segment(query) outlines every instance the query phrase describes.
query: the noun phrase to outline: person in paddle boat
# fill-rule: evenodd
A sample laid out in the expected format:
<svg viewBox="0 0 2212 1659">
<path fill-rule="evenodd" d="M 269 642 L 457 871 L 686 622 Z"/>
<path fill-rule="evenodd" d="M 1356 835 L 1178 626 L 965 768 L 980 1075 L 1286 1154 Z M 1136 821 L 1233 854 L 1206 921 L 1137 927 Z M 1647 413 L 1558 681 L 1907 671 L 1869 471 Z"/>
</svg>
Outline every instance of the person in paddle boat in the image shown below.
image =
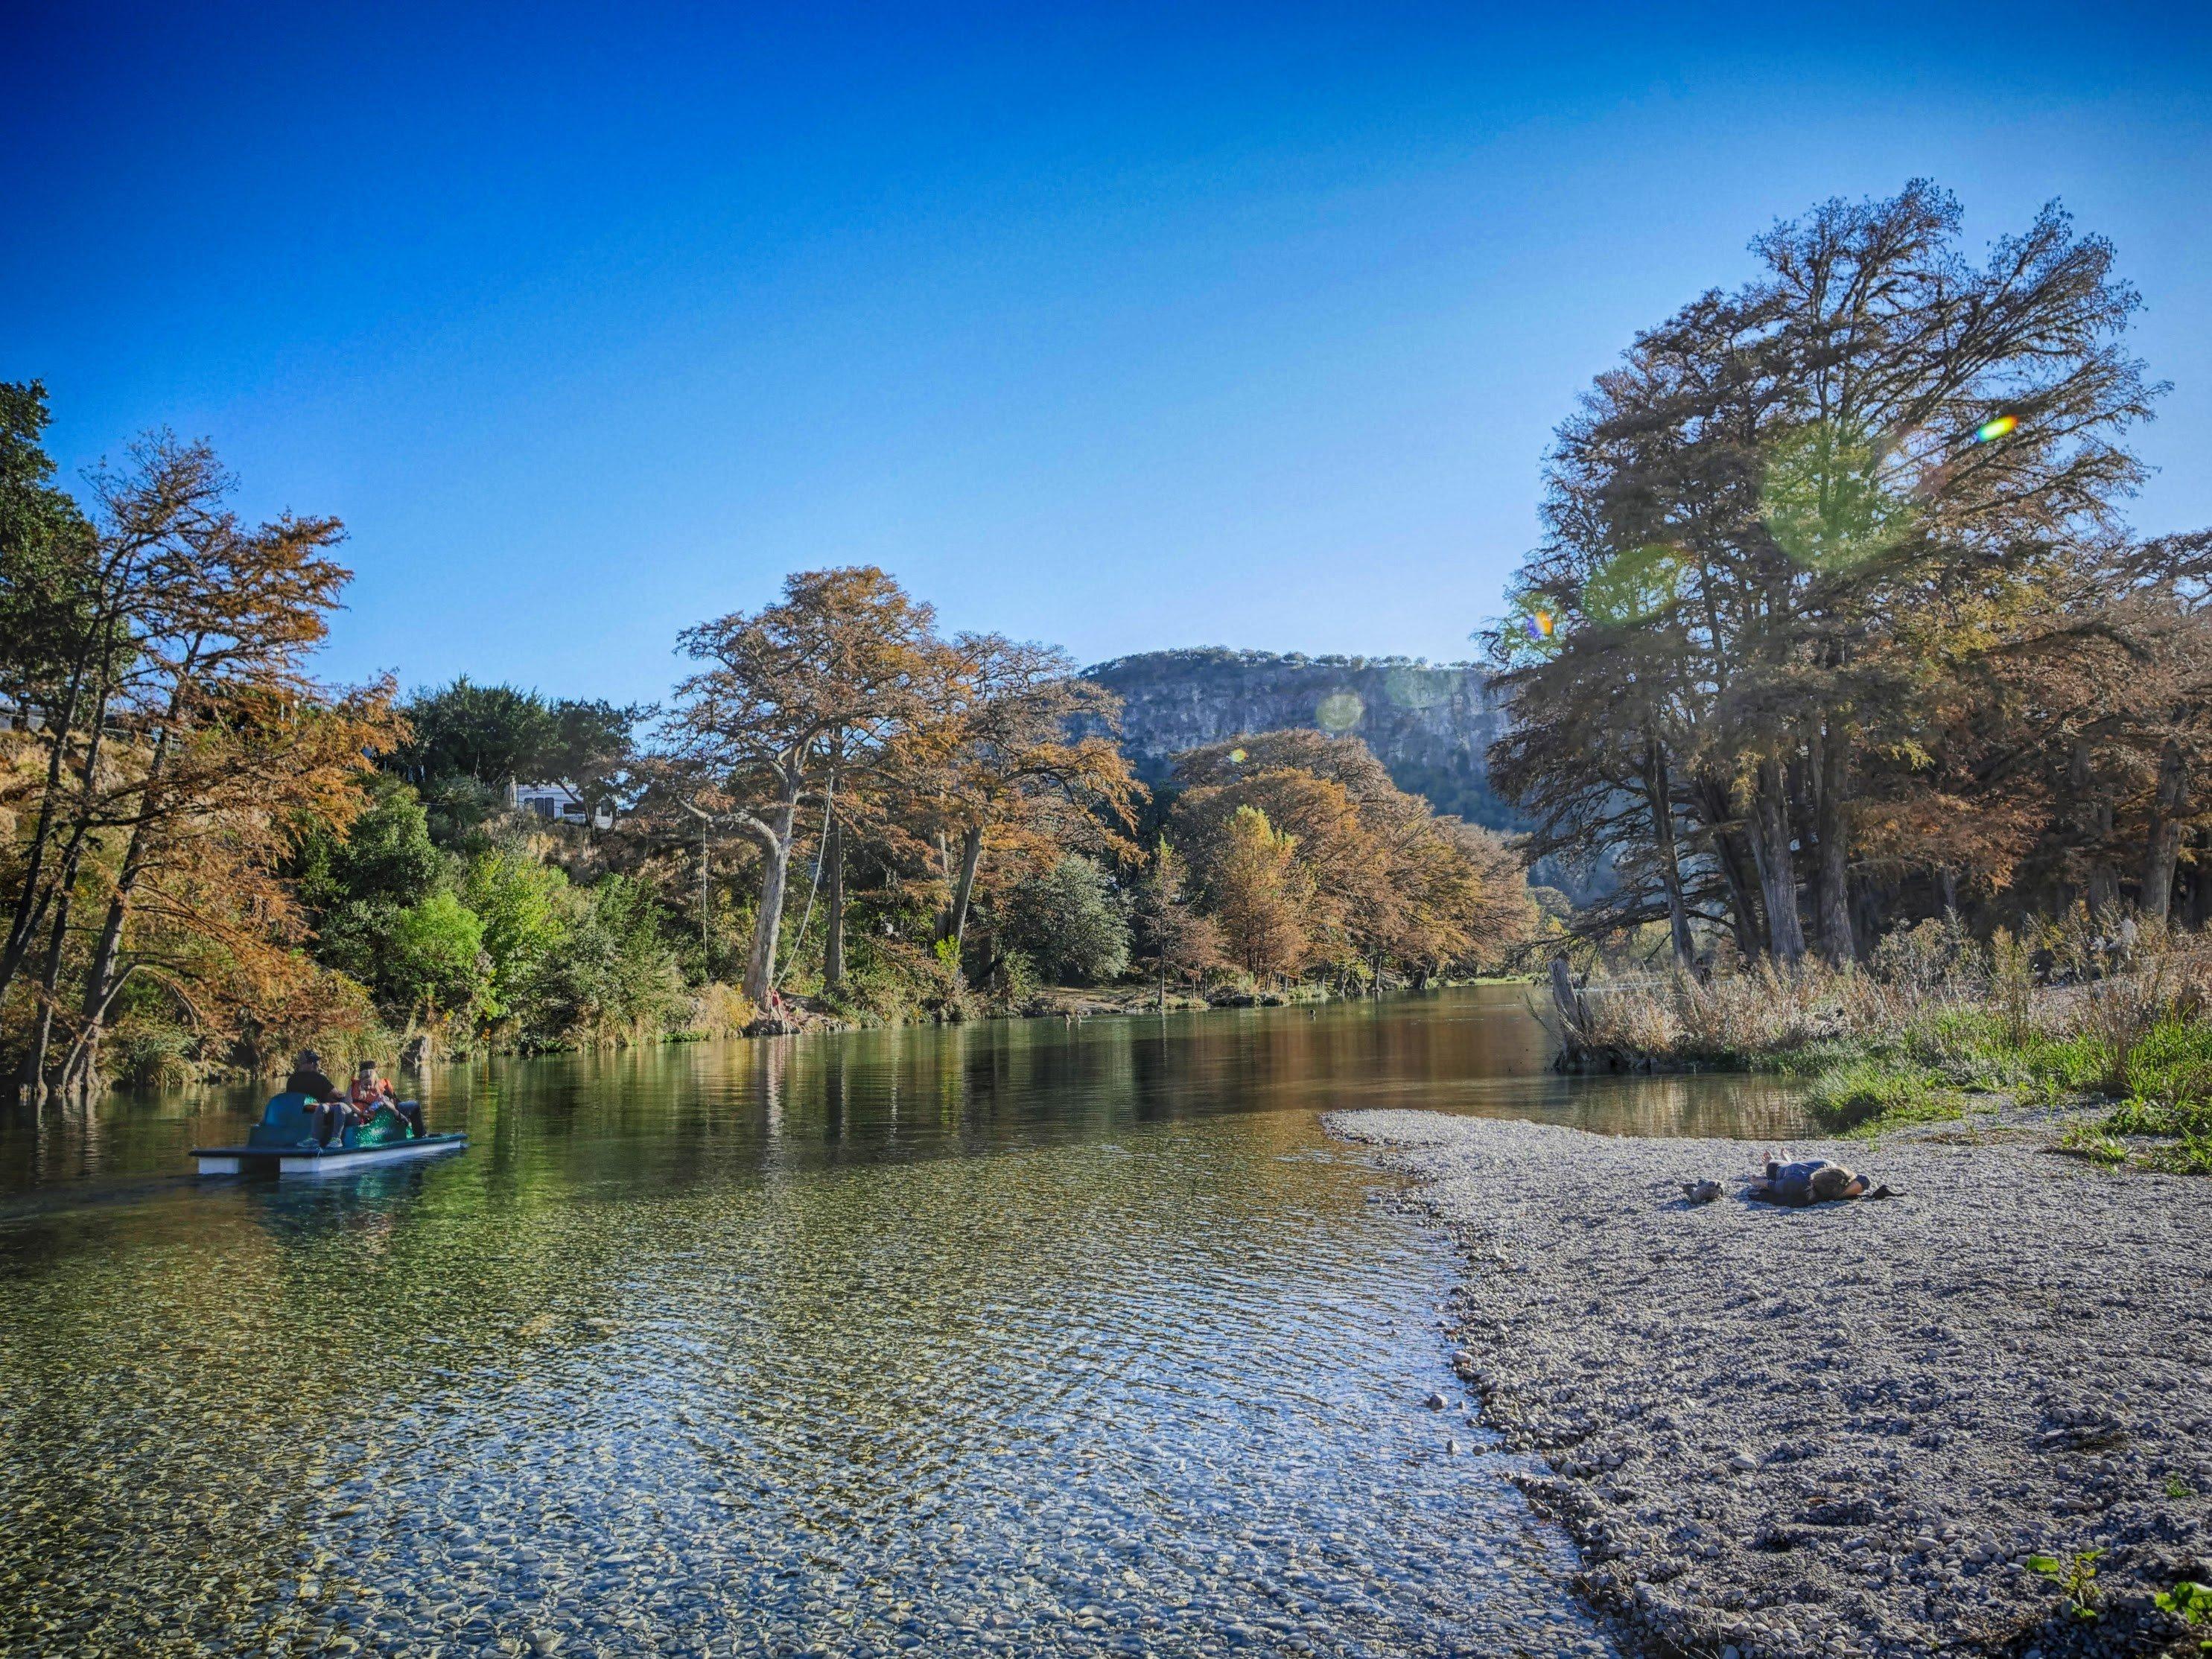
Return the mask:
<svg viewBox="0 0 2212 1659">
<path fill-rule="evenodd" d="M 374 1125 L 380 1114 L 389 1112 L 408 1138 L 421 1139 L 428 1134 L 422 1109 L 417 1102 L 399 1100 L 391 1083 L 380 1076 L 375 1060 L 364 1060 L 360 1062 L 348 1097 L 355 1124 L 366 1132 Z M 386 1135 L 363 1136 L 363 1139 L 382 1139 L 399 1137 Z"/>
<path fill-rule="evenodd" d="M 283 1094 L 308 1096 L 312 1139 L 321 1147 L 327 1148 L 334 1139 L 340 1139 L 351 1120 L 346 1092 L 322 1073 L 319 1055 L 311 1048 L 301 1050 L 284 1084 Z"/>
</svg>

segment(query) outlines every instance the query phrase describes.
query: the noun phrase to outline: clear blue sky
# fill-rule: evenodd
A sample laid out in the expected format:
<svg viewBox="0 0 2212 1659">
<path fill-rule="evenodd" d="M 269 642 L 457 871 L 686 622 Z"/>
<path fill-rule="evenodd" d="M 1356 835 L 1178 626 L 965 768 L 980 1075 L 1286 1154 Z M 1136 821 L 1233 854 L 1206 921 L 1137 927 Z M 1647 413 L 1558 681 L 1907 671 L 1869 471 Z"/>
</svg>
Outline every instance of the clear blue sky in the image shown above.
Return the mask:
<svg viewBox="0 0 2212 1659">
<path fill-rule="evenodd" d="M 1632 334 L 1705 287 L 1742 279 L 1751 234 L 1828 195 L 1887 192 L 1923 173 L 1960 193 L 1978 243 L 2056 197 L 2115 242 L 2148 302 L 2136 346 L 2174 391 L 2140 446 L 2160 471 L 2136 512 L 2149 530 L 2212 525 L 2212 9 L 2202 4 L 1214 8 L 470 7 L 9 7 L 0 26 L 0 375 L 49 383 L 58 459 L 75 470 L 157 423 L 212 439 L 244 481 L 243 505 L 340 514 L 359 574 L 328 656 L 334 677 L 509 678 L 562 694 L 661 695 L 680 626 L 766 599 L 789 568 L 878 562 L 963 626 L 1061 641 L 1084 659 L 1193 643 L 1456 658 L 1528 542 L 1547 433 Z"/>
</svg>

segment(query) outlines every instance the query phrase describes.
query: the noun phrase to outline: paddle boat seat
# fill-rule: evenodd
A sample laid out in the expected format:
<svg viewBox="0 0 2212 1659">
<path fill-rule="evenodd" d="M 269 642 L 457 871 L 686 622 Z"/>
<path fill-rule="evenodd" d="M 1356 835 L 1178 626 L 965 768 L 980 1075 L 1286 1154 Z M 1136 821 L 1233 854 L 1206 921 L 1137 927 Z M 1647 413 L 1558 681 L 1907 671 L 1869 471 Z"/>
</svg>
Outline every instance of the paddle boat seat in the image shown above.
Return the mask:
<svg viewBox="0 0 2212 1659">
<path fill-rule="evenodd" d="M 386 1145 L 409 1139 L 409 1131 L 406 1124 L 398 1113 L 388 1110 L 379 1110 L 366 1125 L 349 1126 L 343 1132 L 343 1145 L 349 1149 L 371 1147 Z"/>
<path fill-rule="evenodd" d="M 246 1146 L 255 1148 L 293 1148 L 313 1139 L 315 1099 L 303 1091 L 286 1091 L 273 1097 L 266 1104 L 262 1120 L 251 1128 Z"/>
</svg>

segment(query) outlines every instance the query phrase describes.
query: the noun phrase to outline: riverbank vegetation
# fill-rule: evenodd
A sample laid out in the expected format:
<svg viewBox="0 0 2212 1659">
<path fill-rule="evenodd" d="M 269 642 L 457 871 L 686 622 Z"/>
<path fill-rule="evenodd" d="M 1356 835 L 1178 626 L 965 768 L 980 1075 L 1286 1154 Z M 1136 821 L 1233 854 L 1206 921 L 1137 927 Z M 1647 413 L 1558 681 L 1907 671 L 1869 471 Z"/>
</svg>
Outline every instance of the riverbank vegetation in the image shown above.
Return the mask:
<svg viewBox="0 0 2212 1659">
<path fill-rule="evenodd" d="M 1678 975 L 1620 975 L 1582 989 L 1577 1029 L 1561 1031 L 1564 1047 L 1586 1064 L 1666 1069 L 1724 1068 L 1785 1072 L 1808 1078 L 1808 1104 L 1814 1121 L 1832 1131 L 1871 1133 L 1978 1114 L 2002 1097 L 2030 1106 L 2086 1105 L 2091 1109 L 2067 1129 L 2064 1149 L 2114 1164 L 2130 1162 L 2195 1174 L 2212 1172 L 2212 939 L 2145 927 L 2124 946 L 2094 933 L 2086 908 L 2024 940 L 2001 928 L 1990 940 L 1978 939 L 1955 918 L 1929 921 L 1887 937 L 1869 963 L 1841 969 L 1813 963 L 1787 972 L 1770 964 L 1705 981 Z"/>
<path fill-rule="evenodd" d="M 941 635 L 932 611 L 876 569 L 796 574 L 777 604 L 700 626 L 684 639 L 700 671 L 681 684 L 647 768 L 635 822 L 672 849 L 695 847 L 703 954 L 714 972 L 737 964 L 744 993 L 770 1016 L 945 1017 L 1034 1006 L 1048 983 L 1103 986 L 1139 975 L 1168 994 L 1249 999 L 1310 981 L 1343 992 L 1402 985 L 1503 963 L 1535 926 L 1534 905 L 1503 845 L 1401 793 L 1358 742 L 1307 733 L 1259 733 L 1182 757 L 1167 787 L 1146 793 L 1113 741 L 1118 704 L 1058 650 L 987 635 Z"/>
<path fill-rule="evenodd" d="M 1831 202 L 1753 241 L 1761 274 L 1735 293 L 1711 292 L 1639 337 L 1559 429 L 1547 476 L 1543 540 L 1516 578 L 1513 611 L 1491 636 L 1511 724 L 1490 756 L 1494 778 L 1535 820 L 1523 853 L 1607 873 L 1613 890 L 1576 918 L 1575 932 L 1617 972 L 1672 977 L 1584 989 L 1593 1030 L 1567 1036 L 1583 1056 L 1640 1064 L 1847 1062 L 1815 1094 L 1833 1120 L 1947 1110 L 1957 1089 L 2095 1085 L 2127 1099 L 2165 1032 L 2194 1021 L 2198 945 L 2181 934 L 2212 919 L 2212 799 L 2200 786 L 2212 741 L 2212 534 L 2137 536 L 2120 512 L 2144 471 L 2126 442 L 2161 390 L 2124 346 L 2137 295 L 2117 273 L 2115 250 L 2051 206 L 1976 264 L 1961 251 L 1957 202 L 1922 182 L 1887 201 Z M 1911 962 L 1940 935 L 1953 966 L 1933 981 Z M 2196 1121 L 2170 1098 L 2161 1121 Z"/>
<path fill-rule="evenodd" d="M 939 629 L 932 609 L 873 568 L 795 574 L 775 602 L 689 629 L 678 643 L 695 667 L 661 709 L 457 680 L 421 690 L 324 685 L 309 671 L 347 581 L 336 520 L 299 517 L 248 526 L 226 505 L 233 485 L 209 447 L 157 434 L 73 495 L 43 452 L 44 389 L 0 387 L 0 882 L 9 929 L 0 967 L 0 1067 L 30 1097 L 85 1095 L 112 1078 L 166 1082 L 278 1065 L 299 1044 L 391 1058 L 1070 1007 L 1054 987 L 1093 987 L 1107 1006 L 1368 991 L 1501 966 L 1535 926 L 1535 908 L 1504 844 L 1404 794 L 1356 740 L 1265 732 L 1183 756 L 1166 787 L 1146 793 L 1115 744 L 1116 701 L 1053 647 Z"/>
</svg>

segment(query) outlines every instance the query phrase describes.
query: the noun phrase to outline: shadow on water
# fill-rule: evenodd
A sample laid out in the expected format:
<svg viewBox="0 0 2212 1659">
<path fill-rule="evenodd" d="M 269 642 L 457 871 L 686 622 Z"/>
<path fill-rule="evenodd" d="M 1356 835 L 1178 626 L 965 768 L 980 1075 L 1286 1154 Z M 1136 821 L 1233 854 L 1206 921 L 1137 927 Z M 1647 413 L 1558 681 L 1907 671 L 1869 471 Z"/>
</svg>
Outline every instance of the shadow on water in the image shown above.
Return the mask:
<svg viewBox="0 0 2212 1659">
<path fill-rule="evenodd" d="M 1379 1004 L 1061 1024 L 1010 1023 L 499 1062 L 437 1073 L 432 1117 L 475 1137 L 465 1155 L 317 1182 L 199 1182 L 177 1176 L 185 1148 L 241 1131 L 250 1097 L 172 1097 L 0 1128 L 0 1648 L 485 1650 L 1068 1653 L 1261 1650 L 1352 1654 L 1606 1650 L 1566 1598 L 1560 1548 L 1502 1481 L 1510 1465 L 1464 1417 L 1421 1405 L 1432 1389 L 1457 1398 L 1431 1316 L 1451 1283 L 1443 1245 L 1364 1202 L 1379 1176 L 1318 1133 L 1321 1109 L 1418 1103 L 1638 1133 L 1788 1132 L 1788 1097 L 1737 1080 L 1555 1078 L 1517 992 L 1491 989 Z"/>
</svg>

